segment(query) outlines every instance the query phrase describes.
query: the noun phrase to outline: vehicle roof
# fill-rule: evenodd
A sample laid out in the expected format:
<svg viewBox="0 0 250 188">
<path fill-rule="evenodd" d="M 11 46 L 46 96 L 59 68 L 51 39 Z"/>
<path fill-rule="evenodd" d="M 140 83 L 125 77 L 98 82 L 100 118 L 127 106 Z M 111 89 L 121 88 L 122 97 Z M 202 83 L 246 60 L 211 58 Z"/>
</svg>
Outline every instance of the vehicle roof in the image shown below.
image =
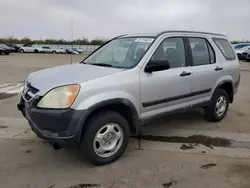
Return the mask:
<svg viewBox="0 0 250 188">
<path fill-rule="evenodd" d="M 239 43 L 235 44 L 235 46 L 245 44 L 250 44 L 249 42 L 245 42 L 247 43 Z"/>
<path fill-rule="evenodd" d="M 215 33 L 206 32 L 196 31 L 191 31 L 175 30 L 169 30 L 165 31 L 152 33 L 145 33 L 131 34 L 127 34 L 119 36 L 120 38 L 127 37 L 134 37 L 138 36 L 142 37 L 140 36 L 149 37 L 157 37 L 163 34 L 168 33 L 181 33 L 188 34 L 186 33 L 193 34 L 198 34 L 213 35 L 221 36 L 225 37 L 226 36 L 221 34 Z"/>
</svg>

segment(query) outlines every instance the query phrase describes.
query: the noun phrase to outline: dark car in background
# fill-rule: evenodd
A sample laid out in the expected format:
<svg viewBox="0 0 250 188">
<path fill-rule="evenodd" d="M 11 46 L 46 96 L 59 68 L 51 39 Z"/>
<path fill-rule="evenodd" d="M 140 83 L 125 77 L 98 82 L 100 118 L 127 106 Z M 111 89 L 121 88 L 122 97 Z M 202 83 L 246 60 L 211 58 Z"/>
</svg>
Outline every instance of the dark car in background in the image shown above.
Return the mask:
<svg viewBox="0 0 250 188">
<path fill-rule="evenodd" d="M 7 55 L 12 52 L 11 47 L 10 49 L 7 45 L 3 44 L 0 44 L 0 55 Z"/>
<path fill-rule="evenodd" d="M 15 53 L 19 52 L 20 47 L 16 45 L 12 44 L 6 44 L 10 49 L 11 47 L 12 52 L 16 52 Z"/>
<path fill-rule="evenodd" d="M 77 48 L 72 48 L 72 50 L 77 51 L 75 52 L 82 53 L 83 51 L 84 50 Z"/>
<path fill-rule="evenodd" d="M 66 49 L 66 53 L 69 54 L 79 54 L 79 52 L 75 51 L 72 49 Z"/>
</svg>

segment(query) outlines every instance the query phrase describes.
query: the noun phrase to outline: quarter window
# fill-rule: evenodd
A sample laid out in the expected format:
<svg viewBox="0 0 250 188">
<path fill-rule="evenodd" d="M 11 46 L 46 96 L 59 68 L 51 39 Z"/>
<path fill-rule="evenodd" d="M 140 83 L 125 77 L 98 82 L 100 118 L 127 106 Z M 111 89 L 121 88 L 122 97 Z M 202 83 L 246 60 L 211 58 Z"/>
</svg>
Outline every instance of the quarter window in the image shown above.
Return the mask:
<svg viewBox="0 0 250 188">
<path fill-rule="evenodd" d="M 234 51 L 231 46 L 229 42 L 225 39 L 221 38 L 213 38 L 213 40 L 218 47 L 221 52 L 227 60 L 235 60 L 236 58 Z"/>
<path fill-rule="evenodd" d="M 170 65 L 170 68 L 184 67 L 186 63 L 185 52 L 184 42 L 183 38 L 179 37 L 176 37 L 172 38 L 168 38 L 164 39 L 162 43 L 159 45 L 152 58 L 154 60 L 168 60 Z"/>
<path fill-rule="evenodd" d="M 213 49 L 207 40 L 203 38 L 190 38 L 188 39 L 190 44 L 192 55 L 193 62 L 193 66 L 205 65 L 213 63 L 215 63 L 216 59 L 215 58 L 215 53 Z"/>
</svg>

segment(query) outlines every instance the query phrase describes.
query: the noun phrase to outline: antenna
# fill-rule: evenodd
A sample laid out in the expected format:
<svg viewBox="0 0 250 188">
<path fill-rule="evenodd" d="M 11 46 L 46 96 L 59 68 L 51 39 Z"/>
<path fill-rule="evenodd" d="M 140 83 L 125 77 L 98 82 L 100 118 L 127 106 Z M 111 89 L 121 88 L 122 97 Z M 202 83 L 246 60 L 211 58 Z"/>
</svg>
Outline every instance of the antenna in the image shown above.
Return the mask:
<svg viewBox="0 0 250 188">
<path fill-rule="evenodd" d="M 70 41 L 71 39 L 71 50 L 73 47 L 73 43 L 72 45 L 73 37 L 73 20 L 70 20 L 70 27 L 71 37 Z M 72 53 L 70 56 L 70 61 L 72 65 Z"/>
</svg>

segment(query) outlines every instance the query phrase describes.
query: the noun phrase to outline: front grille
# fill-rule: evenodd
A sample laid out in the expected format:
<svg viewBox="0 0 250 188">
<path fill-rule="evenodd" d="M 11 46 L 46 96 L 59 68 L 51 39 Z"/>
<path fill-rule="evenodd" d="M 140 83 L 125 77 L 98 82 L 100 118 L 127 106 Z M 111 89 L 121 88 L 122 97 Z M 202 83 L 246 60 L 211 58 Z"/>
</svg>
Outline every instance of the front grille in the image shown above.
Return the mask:
<svg viewBox="0 0 250 188">
<path fill-rule="evenodd" d="M 27 93 L 23 95 L 25 96 L 24 97 L 26 101 L 29 101 L 33 98 Z"/>
<path fill-rule="evenodd" d="M 23 90 L 22 95 L 25 101 L 30 102 L 34 97 L 39 90 L 36 88 L 30 85 L 32 84 L 29 83 L 25 85 Z"/>
</svg>

